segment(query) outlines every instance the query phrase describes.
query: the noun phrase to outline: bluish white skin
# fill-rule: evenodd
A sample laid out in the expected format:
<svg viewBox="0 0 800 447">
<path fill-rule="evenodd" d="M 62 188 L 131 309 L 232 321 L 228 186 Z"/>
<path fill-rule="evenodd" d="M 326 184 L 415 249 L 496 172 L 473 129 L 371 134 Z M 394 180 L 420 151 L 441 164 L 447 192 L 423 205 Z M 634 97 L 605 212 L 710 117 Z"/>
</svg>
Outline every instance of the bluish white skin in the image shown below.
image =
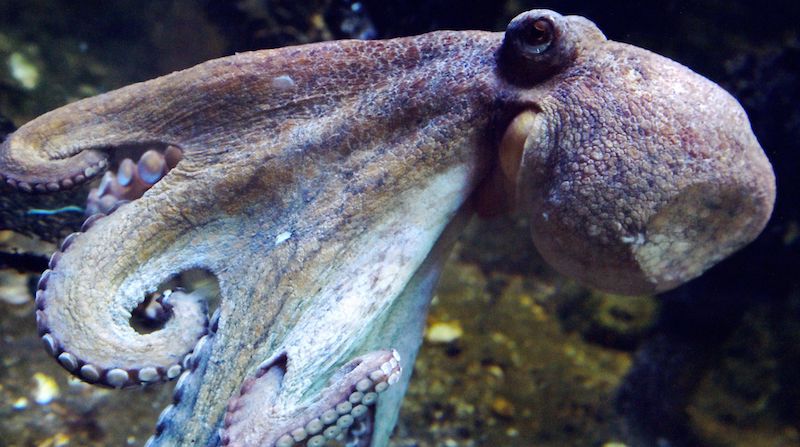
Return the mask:
<svg viewBox="0 0 800 447">
<path fill-rule="evenodd" d="M 164 411 L 150 445 L 284 445 L 293 422 L 300 428 L 356 385 L 352 372 L 390 361 L 389 348 L 400 351 L 403 376 L 380 397 L 369 445 L 384 446 L 393 427 L 421 337 L 428 301 L 446 250 L 472 210 L 467 202 L 475 195 L 483 212 L 495 212 L 514 202 L 531 217 L 534 242 L 551 264 L 589 284 L 623 293 L 657 292 L 685 282 L 754 238 L 764 226 L 774 201 L 774 177 L 739 105 L 720 88 L 678 64 L 644 50 L 610 41 L 588 20 L 537 9 L 515 18 L 506 33 L 448 32 L 377 42 L 342 41 L 236 55 L 66 106 L 23 126 L 0 146 L 0 177 L 13 197 L 65 190 L 103 171 L 114 148 L 152 143 L 180 148 L 182 160 L 140 198 L 97 220 L 63 246 L 39 285 L 37 319 L 45 344 L 64 366 L 86 380 L 119 387 L 174 377 L 183 366 L 174 405 Z M 203 305 L 191 293 L 165 299 L 173 315 L 162 330 L 140 335 L 129 325 L 130 313 L 145 296 L 173 274 L 192 268 L 208 269 L 220 283 L 221 302 L 207 334 Z M 388 382 L 393 366 L 375 380 Z"/>
</svg>

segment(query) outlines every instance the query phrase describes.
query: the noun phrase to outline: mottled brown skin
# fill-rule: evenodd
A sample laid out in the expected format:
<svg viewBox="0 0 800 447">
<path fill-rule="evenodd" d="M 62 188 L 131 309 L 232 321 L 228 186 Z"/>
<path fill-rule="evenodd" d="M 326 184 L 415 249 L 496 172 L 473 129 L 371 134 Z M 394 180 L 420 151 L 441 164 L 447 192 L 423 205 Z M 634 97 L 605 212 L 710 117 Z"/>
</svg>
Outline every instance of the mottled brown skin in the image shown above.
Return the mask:
<svg viewBox="0 0 800 447">
<path fill-rule="evenodd" d="M 693 278 L 759 234 L 771 212 L 775 196 L 774 176 L 738 102 L 715 84 L 688 71 L 685 67 L 652 53 L 623 44 L 586 38 L 592 31 L 580 34 L 587 47 L 563 49 L 574 56 L 546 57 L 570 60 L 565 68 L 542 85 L 525 92 L 522 97 L 536 105 L 530 115 L 516 119 L 515 124 L 525 123 L 522 130 L 512 124 L 510 134 L 521 131 L 524 136 L 524 153 L 508 154 L 522 159 L 505 163 L 505 173 L 516 182 L 519 206 L 530 214 L 534 243 L 547 260 L 561 271 L 594 286 L 622 293 L 649 293 L 667 290 Z"/>
<path fill-rule="evenodd" d="M 160 379 L 193 348 L 172 407 L 163 414 L 151 445 L 274 445 L 281 434 L 270 430 L 270 422 L 305 416 L 339 366 L 363 353 L 394 346 L 406 363 L 401 382 L 379 400 L 371 446 L 387 443 L 418 346 L 427 303 L 447 246 L 470 210 L 465 201 L 475 192 L 485 213 L 514 202 L 530 215 L 535 245 L 553 265 L 591 285 L 626 293 L 656 292 L 680 285 L 755 237 L 767 222 L 774 198 L 774 177 L 739 104 L 717 86 L 670 60 L 628 45 L 607 41 L 590 21 L 534 10 L 512 21 L 506 33 L 438 32 L 416 37 L 374 42 L 342 41 L 236 55 L 66 106 L 24 125 L 0 146 L 0 176 L 18 193 L 69 189 L 103 165 L 115 147 L 152 143 L 181 147 L 184 159 L 143 197 L 122 207 L 70 241 L 43 279 L 37 299 L 40 331 L 70 370 L 91 364 L 101 383 L 125 386 L 141 381 L 141 371 L 158 371 Z M 132 329 L 127 318 L 146 293 L 173 274 L 197 266 L 211 271 L 221 283 L 221 313 L 199 347 L 193 345 L 204 329 L 201 303 L 176 300 L 172 318 L 163 329 L 143 336 Z M 284 353 L 286 358 L 268 397 L 273 410 L 251 438 L 220 439 L 218 432 L 228 400 L 261 363 Z"/>
</svg>

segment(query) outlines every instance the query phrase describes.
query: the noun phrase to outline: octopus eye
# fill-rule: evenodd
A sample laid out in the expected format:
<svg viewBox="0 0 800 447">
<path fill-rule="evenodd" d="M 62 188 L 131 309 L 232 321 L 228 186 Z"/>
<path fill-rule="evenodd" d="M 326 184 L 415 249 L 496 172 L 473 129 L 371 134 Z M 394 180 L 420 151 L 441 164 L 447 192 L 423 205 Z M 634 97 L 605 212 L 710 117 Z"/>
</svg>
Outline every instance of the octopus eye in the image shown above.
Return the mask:
<svg viewBox="0 0 800 447">
<path fill-rule="evenodd" d="M 523 86 L 528 86 L 541 82 L 562 70 L 566 66 L 571 63 L 575 56 L 575 44 L 573 36 L 569 31 L 569 19 L 549 10 L 533 10 L 519 15 L 509 23 L 500 51 L 498 61 L 501 71 L 510 82 Z"/>
<path fill-rule="evenodd" d="M 508 31 L 517 34 L 513 37 L 518 41 L 518 46 L 520 51 L 528 55 L 538 55 L 543 53 L 548 50 L 551 46 L 555 37 L 554 34 L 554 24 L 549 18 L 543 17 L 538 18 L 528 17 L 520 26 Z"/>
</svg>

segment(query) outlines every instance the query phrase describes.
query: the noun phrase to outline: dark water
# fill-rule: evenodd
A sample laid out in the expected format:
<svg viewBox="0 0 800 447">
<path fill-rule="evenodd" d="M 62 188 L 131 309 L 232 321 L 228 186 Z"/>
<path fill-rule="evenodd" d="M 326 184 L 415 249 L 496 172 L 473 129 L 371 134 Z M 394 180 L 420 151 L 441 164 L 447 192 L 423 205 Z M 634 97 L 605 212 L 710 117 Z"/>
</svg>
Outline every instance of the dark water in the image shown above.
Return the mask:
<svg viewBox="0 0 800 447">
<path fill-rule="evenodd" d="M 798 3 L 706 0 L 650 2 L 614 1 L 505 2 L 399 1 L 350 3 L 334 1 L 28 1 L 0 0 L 0 114 L 18 125 L 62 104 L 238 51 L 346 37 L 391 37 L 441 29 L 503 29 L 511 16 L 537 5 L 589 17 L 612 39 L 632 43 L 669 56 L 721 84 L 744 104 L 755 132 L 776 170 L 779 194 L 773 218 L 761 238 L 696 281 L 660 297 L 626 298 L 590 292 L 552 272 L 538 257 L 530 244 L 525 223 L 514 217 L 472 223 L 449 262 L 429 319 L 429 327 L 456 337 L 444 342 L 430 336 L 423 348 L 397 430 L 397 446 L 584 446 L 593 445 L 726 446 L 800 446 L 800 380 L 795 372 L 800 365 L 800 163 L 796 144 L 800 139 L 800 36 Z M 45 256 L 53 247 L 0 231 L 0 446 L 141 445 L 150 435 L 159 410 L 169 402 L 171 385 L 138 390 L 110 391 L 75 382 L 45 354 L 36 335 L 30 290 Z"/>
</svg>

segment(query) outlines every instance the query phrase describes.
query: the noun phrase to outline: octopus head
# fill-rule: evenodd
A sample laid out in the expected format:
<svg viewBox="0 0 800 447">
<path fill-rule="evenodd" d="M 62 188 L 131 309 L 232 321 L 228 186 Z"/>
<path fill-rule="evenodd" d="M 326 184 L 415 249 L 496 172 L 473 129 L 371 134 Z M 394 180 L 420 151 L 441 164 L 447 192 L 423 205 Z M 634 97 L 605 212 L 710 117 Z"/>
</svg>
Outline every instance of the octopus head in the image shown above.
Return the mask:
<svg viewBox="0 0 800 447">
<path fill-rule="evenodd" d="M 510 23 L 499 57 L 500 70 L 511 85 L 516 86 L 522 111 L 510 122 L 500 145 L 500 167 L 507 180 L 515 185 L 517 205 L 530 214 L 533 242 L 546 260 L 559 270 L 597 288 L 629 294 L 665 291 L 693 278 L 755 238 L 766 224 L 775 198 L 775 180 L 771 166 L 752 131 L 747 116 L 739 103 L 719 86 L 675 62 L 642 49 L 608 40 L 586 19 L 541 10 L 524 13 Z"/>
</svg>

